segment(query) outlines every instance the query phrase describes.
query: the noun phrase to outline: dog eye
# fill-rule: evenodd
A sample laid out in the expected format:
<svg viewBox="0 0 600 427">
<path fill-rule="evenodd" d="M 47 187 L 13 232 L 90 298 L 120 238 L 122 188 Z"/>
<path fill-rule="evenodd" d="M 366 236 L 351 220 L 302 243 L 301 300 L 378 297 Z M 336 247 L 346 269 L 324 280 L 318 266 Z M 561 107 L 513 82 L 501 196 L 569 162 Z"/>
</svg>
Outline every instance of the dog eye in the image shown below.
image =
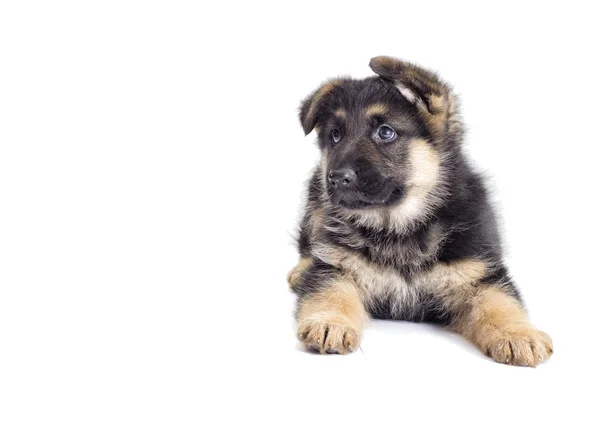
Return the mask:
<svg viewBox="0 0 600 427">
<path fill-rule="evenodd" d="M 336 143 L 340 141 L 341 137 L 341 132 L 337 129 L 333 129 L 331 133 L 332 140 Z"/>
<path fill-rule="evenodd" d="M 379 128 L 377 134 L 378 138 L 384 141 L 389 141 L 395 138 L 396 137 L 396 133 L 391 127 L 384 125 L 380 127 Z"/>
</svg>

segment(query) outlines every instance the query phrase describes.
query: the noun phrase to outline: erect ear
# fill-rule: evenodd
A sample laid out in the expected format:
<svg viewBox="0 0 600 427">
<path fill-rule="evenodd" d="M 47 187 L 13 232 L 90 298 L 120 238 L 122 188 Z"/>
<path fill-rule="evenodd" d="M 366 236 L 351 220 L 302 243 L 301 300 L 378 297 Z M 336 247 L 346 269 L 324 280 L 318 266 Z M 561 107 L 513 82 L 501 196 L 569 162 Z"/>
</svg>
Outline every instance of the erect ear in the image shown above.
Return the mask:
<svg viewBox="0 0 600 427">
<path fill-rule="evenodd" d="M 324 109 L 325 102 L 327 98 L 333 90 L 336 87 L 340 84 L 340 80 L 331 80 L 325 83 L 305 99 L 302 103 L 300 109 L 300 119 L 305 135 L 308 135 L 314 128 L 318 120 Z"/>
<path fill-rule="evenodd" d="M 426 109 L 429 114 L 439 114 L 448 110 L 454 102 L 450 89 L 445 83 L 440 80 L 436 74 L 412 64 L 387 56 L 379 56 L 371 59 L 369 67 L 377 74 L 384 79 L 394 83 L 408 100 L 415 103 L 419 106 Z"/>
</svg>

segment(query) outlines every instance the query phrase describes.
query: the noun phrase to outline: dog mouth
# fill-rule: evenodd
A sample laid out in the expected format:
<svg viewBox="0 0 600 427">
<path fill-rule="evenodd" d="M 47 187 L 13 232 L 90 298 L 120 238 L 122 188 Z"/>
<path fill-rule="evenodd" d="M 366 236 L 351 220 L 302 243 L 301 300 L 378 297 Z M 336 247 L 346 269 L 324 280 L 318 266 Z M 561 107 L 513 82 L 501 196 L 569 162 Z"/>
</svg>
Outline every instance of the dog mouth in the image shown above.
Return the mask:
<svg viewBox="0 0 600 427">
<path fill-rule="evenodd" d="M 365 209 L 389 206 L 393 205 L 402 199 L 404 192 L 401 187 L 394 187 L 383 197 L 368 197 L 358 193 L 338 193 L 330 194 L 330 199 L 333 204 L 341 206 L 348 209 Z"/>
</svg>

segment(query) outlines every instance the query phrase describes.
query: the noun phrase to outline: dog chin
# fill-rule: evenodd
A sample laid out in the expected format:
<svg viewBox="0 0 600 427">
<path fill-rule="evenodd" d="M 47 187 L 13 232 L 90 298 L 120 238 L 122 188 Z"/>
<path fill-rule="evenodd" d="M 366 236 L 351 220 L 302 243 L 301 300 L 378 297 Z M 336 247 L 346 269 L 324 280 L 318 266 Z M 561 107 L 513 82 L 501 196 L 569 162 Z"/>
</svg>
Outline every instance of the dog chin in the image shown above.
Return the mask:
<svg viewBox="0 0 600 427">
<path fill-rule="evenodd" d="M 381 199 L 356 196 L 347 197 L 334 195 L 329 195 L 330 201 L 334 204 L 344 208 L 353 210 L 370 209 L 381 207 L 387 207 L 392 206 L 400 202 L 403 196 L 403 190 L 400 188 L 395 188 L 384 198 Z"/>
</svg>

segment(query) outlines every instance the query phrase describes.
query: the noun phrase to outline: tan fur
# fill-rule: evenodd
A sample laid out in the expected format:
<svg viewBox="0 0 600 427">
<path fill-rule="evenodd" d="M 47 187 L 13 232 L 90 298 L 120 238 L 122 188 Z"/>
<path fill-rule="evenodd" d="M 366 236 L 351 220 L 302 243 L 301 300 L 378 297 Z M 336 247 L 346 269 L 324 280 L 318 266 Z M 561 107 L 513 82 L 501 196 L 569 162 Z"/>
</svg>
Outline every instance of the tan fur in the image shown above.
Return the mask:
<svg viewBox="0 0 600 427">
<path fill-rule="evenodd" d="M 323 353 L 335 353 L 344 354 L 355 350 L 359 347 L 361 332 L 364 324 L 368 317 L 364 308 L 360 297 L 355 288 L 355 284 L 351 278 L 344 276 L 340 276 L 331 284 L 318 293 L 311 295 L 305 300 L 300 302 L 297 314 L 298 326 L 298 336 L 301 342 L 307 347 Z"/>
<path fill-rule="evenodd" d="M 440 139 L 449 131 L 459 131 L 462 127 L 457 121 L 454 115 L 456 114 L 455 107 L 456 102 L 454 96 L 448 92 L 443 95 L 431 95 L 429 98 L 429 109 L 420 109 L 420 114 L 427 124 L 433 135 L 436 142 Z"/>
<path fill-rule="evenodd" d="M 494 287 L 482 287 L 471 300 L 458 322 L 454 325 L 454 329 L 469 339 L 487 355 L 498 362 L 507 364 L 533 367 L 549 358 L 553 351 L 552 341 L 547 334 L 534 328 L 529 322 L 525 311 L 516 299 Z"/>
<path fill-rule="evenodd" d="M 313 255 L 321 260 L 342 270 L 351 275 L 364 302 L 367 306 L 373 301 L 382 297 L 393 296 L 397 303 L 391 310 L 400 310 L 404 307 L 419 303 L 418 299 L 420 291 L 427 291 L 440 296 L 446 309 L 458 309 L 475 294 L 475 284 L 487 274 L 487 266 L 485 262 L 475 259 L 458 261 L 450 263 L 436 263 L 432 268 L 414 276 L 409 285 L 405 280 L 395 269 L 382 267 L 353 252 L 338 247 L 325 244 L 316 244 L 313 249 Z"/>
<path fill-rule="evenodd" d="M 325 244 L 316 244 L 313 248 L 313 255 L 323 261 L 329 264 L 341 269 L 351 275 L 355 282 L 362 298 L 367 302 L 377 296 L 391 293 L 406 294 L 410 291 L 401 275 L 396 270 L 381 267 L 369 261 L 363 257 L 355 253 L 336 246 Z M 408 295 L 404 298 L 399 297 L 400 300 L 408 298 Z"/>
<path fill-rule="evenodd" d="M 434 283 L 437 289 L 448 287 L 456 288 L 458 286 L 470 286 L 476 283 L 486 275 L 487 271 L 487 264 L 483 261 L 475 259 L 467 259 L 446 263 L 440 262 L 436 264 L 429 270 L 423 274 L 423 280 L 429 282 Z"/>
<path fill-rule="evenodd" d="M 427 288 L 444 299 L 449 306 L 455 306 L 463 302 L 474 295 L 475 291 L 474 286 L 487 274 L 488 268 L 487 264 L 483 261 L 475 259 L 467 259 L 448 263 L 440 262 L 436 263 L 433 267 L 420 275 L 420 281 L 426 284 Z"/>
<path fill-rule="evenodd" d="M 298 263 L 288 274 L 287 278 L 290 288 L 294 288 L 300 279 L 303 273 L 309 268 L 312 263 L 312 258 L 306 257 L 302 257 Z"/>
<path fill-rule="evenodd" d="M 461 312 L 466 304 L 477 294 L 478 284 L 486 275 L 488 271 L 488 265 L 483 261 L 475 259 L 468 259 L 448 263 L 438 262 L 429 270 L 421 275 L 420 281 L 425 284 L 426 290 L 437 296 L 441 301 L 441 309 L 448 312 Z"/>
<path fill-rule="evenodd" d="M 386 114 L 388 111 L 388 106 L 385 105 L 380 103 L 376 103 L 378 104 L 373 104 L 368 106 L 365 110 L 365 113 L 367 116 L 382 115 Z"/>
<path fill-rule="evenodd" d="M 399 205 L 390 211 L 391 226 L 401 232 L 421 217 L 428 214 L 431 205 L 436 201 L 433 192 L 439 182 L 440 174 L 440 159 L 439 155 L 435 149 L 423 139 L 414 139 L 409 146 L 409 159 L 410 175 L 407 180 L 406 191 L 406 195 Z"/>
<path fill-rule="evenodd" d="M 334 115 L 339 118 L 342 119 L 346 119 L 347 115 L 346 111 L 343 109 L 339 109 L 335 111 Z"/>
</svg>

